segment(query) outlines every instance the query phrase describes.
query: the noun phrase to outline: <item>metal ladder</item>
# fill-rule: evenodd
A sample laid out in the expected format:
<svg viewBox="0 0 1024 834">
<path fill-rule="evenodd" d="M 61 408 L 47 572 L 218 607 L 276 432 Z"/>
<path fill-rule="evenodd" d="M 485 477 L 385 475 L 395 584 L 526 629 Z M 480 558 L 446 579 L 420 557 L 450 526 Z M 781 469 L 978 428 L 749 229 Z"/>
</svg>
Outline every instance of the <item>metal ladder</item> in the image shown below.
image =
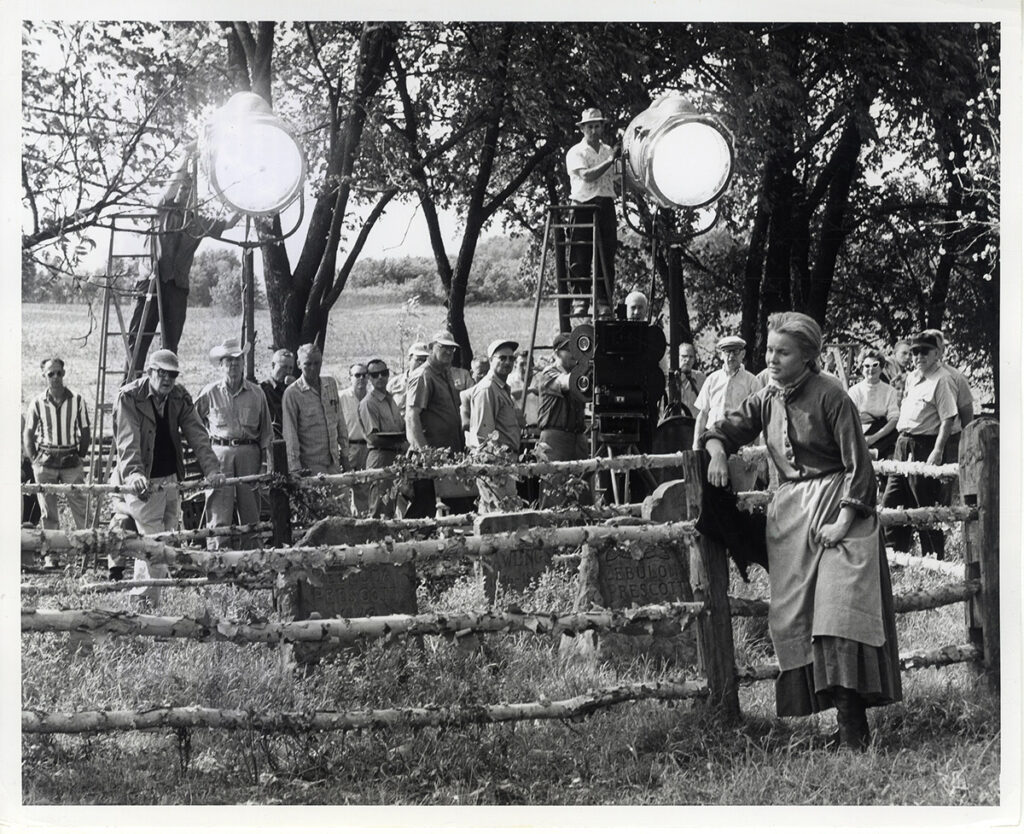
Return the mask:
<svg viewBox="0 0 1024 834">
<path fill-rule="evenodd" d="M 158 335 L 162 341 L 163 310 L 159 291 L 157 213 L 114 214 L 111 221 L 100 330 L 100 346 L 95 386 L 93 432 L 87 483 L 106 483 L 112 470 L 116 451 L 113 433 L 113 404 L 118 388 L 141 375 L 138 369 L 141 348 Z M 141 296 L 143 301 L 139 332 L 132 338 L 130 332 L 130 318 L 126 320 L 122 299 L 137 301 Z M 88 494 L 87 519 L 94 528 L 99 525 L 104 503 L 101 495 Z M 140 238 L 143 245 L 134 251 L 119 251 L 124 238 Z M 155 330 L 143 331 L 154 303 L 157 315 Z M 122 263 L 138 263 L 137 275 L 126 275 Z M 112 387 L 108 384 L 111 377 L 119 378 Z M 127 277 L 133 283 L 127 287 L 123 280 Z"/>
</svg>

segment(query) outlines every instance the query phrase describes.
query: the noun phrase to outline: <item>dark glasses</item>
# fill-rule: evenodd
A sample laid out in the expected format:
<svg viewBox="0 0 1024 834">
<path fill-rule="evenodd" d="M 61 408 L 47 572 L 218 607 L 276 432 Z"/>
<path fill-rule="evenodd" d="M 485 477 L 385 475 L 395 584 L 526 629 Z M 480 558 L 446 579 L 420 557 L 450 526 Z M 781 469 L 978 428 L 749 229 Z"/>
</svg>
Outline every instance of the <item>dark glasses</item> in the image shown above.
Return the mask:
<svg viewBox="0 0 1024 834">
<path fill-rule="evenodd" d="M 379 378 L 383 376 L 388 376 L 391 372 L 387 369 L 375 372 L 368 372 L 368 376 L 374 379 Z"/>
<path fill-rule="evenodd" d="M 163 378 L 175 379 L 179 376 L 179 372 L 175 371 L 171 371 L 163 369 L 154 369 L 158 375 Z"/>
</svg>

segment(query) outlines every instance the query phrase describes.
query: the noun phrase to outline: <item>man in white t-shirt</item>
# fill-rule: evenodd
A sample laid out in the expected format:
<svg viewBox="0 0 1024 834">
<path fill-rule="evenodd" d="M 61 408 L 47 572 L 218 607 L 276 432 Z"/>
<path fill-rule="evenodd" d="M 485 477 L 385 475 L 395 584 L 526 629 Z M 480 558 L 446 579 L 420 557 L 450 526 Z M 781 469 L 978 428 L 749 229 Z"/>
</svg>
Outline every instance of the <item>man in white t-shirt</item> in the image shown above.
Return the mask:
<svg viewBox="0 0 1024 834">
<path fill-rule="evenodd" d="M 613 148 L 601 140 L 606 120 L 598 108 L 587 108 L 578 124 L 584 138 L 566 153 L 566 165 L 570 182 L 570 201 L 575 207 L 571 213 L 570 222 L 574 227 L 569 229 L 569 274 L 572 291 L 588 298 L 590 294 L 590 279 L 593 273 L 598 279 L 595 291 L 598 316 L 610 316 L 614 285 L 615 266 L 614 262 L 617 245 L 617 223 L 614 204 L 615 198 L 613 165 L 621 150 L 617 142 Z M 582 298 L 573 302 L 572 316 L 586 316 L 589 309 L 588 301 Z M 574 226 L 597 224 L 599 245 L 595 257 L 592 228 L 579 228 Z M 591 270 L 596 259 L 596 271 Z"/>
</svg>

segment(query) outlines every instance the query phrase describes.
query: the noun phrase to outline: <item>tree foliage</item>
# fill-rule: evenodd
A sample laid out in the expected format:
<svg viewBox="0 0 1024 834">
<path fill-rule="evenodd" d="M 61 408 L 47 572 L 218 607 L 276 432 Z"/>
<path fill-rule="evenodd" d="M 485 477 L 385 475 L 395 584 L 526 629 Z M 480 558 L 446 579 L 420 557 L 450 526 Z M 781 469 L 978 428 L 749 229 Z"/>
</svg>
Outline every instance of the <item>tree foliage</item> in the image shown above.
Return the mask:
<svg viewBox="0 0 1024 834">
<path fill-rule="evenodd" d="M 537 240 L 547 205 L 567 199 L 564 153 L 579 137 L 574 123 L 583 107 L 600 106 L 619 130 L 659 92 L 679 88 L 726 120 L 735 138 L 736 172 L 721 206 L 722 224 L 682 252 L 690 324 L 697 332 L 739 320 L 754 368 L 760 366 L 767 315 L 789 307 L 809 312 L 835 337 L 884 344 L 924 326 L 944 326 L 956 358 L 976 368 L 997 365 L 999 273 L 999 29 L 991 23 L 821 24 L 367 22 L 25 23 L 23 30 L 24 154 L 24 251 L 71 265 L 89 251 L 88 230 L 116 210 L 146 202 L 147 191 L 167 173 L 172 152 L 195 135 L 204 109 L 220 103 L 237 88 L 257 91 L 298 128 L 309 155 L 309 227 L 294 263 L 280 241 L 280 219 L 258 223 L 275 345 L 324 339 L 328 317 L 349 281 L 363 281 L 359 260 L 370 229 L 397 197 L 416 201 L 432 242 L 432 264 L 416 263 L 414 281 L 439 283 L 464 362 L 473 354 L 462 311 L 511 271 L 482 257 L 481 236 L 497 227 Z M 663 255 L 650 264 L 645 242 L 625 236 L 622 285 L 646 285 L 648 269 L 666 270 Z M 461 221 L 458 241 L 445 240 L 438 221 L 441 210 L 456 211 Z"/>
</svg>

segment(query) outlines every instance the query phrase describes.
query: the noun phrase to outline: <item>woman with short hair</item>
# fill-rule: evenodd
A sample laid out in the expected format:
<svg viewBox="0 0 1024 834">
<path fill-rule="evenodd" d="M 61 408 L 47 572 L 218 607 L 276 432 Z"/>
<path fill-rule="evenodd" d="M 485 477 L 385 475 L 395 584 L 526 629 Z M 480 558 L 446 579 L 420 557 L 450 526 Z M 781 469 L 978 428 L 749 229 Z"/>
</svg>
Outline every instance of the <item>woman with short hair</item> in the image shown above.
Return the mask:
<svg viewBox="0 0 1024 834">
<path fill-rule="evenodd" d="M 807 715 L 836 706 L 839 746 L 861 751 L 871 742 L 865 707 L 893 703 L 902 697 L 890 578 L 876 510 L 876 482 L 857 410 L 845 390 L 820 374 L 817 361 L 823 341 L 816 321 L 800 313 L 788 312 L 770 315 L 766 357 L 770 378 L 768 386 L 747 397 L 739 407 L 711 426 L 700 438 L 710 455 L 708 482 L 723 488 L 728 482 L 727 455 L 764 432 L 768 450 L 781 480 L 766 511 L 770 587 L 769 626 L 781 673 L 776 683 L 776 709 L 779 716 Z"/>
<path fill-rule="evenodd" d="M 861 425 L 869 448 L 876 451 L 878 459 L 892 458 L 897 436 L 895 429 L 899 414 L 898 396 L 894 388 L 881 380 L 882 371 L 885 366 L 885 356 L 874 348 L 864 348 L 857 360 L 865 379 L 851 386 L 848 392 L 859 412 Z"/>
</svg>

